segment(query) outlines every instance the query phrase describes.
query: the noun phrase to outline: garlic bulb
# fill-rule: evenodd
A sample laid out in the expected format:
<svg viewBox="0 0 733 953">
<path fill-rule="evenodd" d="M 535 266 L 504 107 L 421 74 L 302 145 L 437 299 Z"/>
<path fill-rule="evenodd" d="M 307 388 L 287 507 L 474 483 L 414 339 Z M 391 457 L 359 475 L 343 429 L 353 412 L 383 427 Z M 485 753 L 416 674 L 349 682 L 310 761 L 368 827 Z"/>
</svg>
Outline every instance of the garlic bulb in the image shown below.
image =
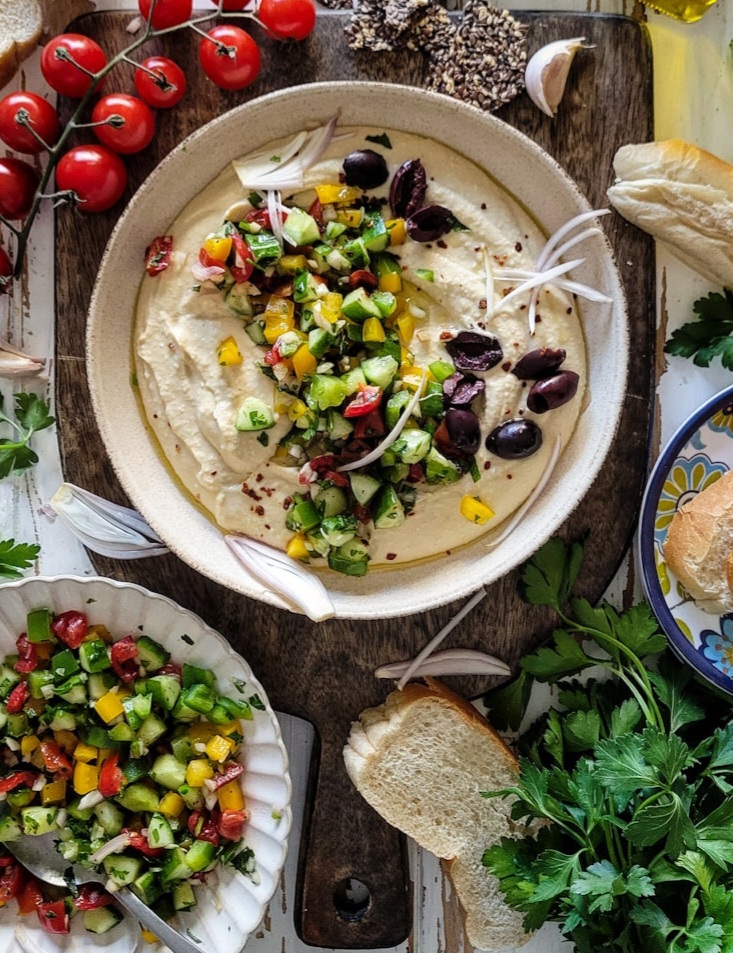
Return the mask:
<svg viewBox="0 0 733 953">
<path fill-rule="evenodd" d="M 573 60 L 579 49 L 592 49 L 594 46 L 583 46 L 586 37 L 577 37 L 572 39 L 555 41 L 544 46 L 533 55 L 526 66 L 525 83 L 528 94 L 535 105 L 550 118 L 554 118 L 559 104 L 563 96 L 569 71 Z"/>
<path fill-rule="evenodd" d="M 31 356 L 18 349 L 5 339 L 0 336 L 0 377 L 11 378 L 17 378 L 36 375 L 42 371 L 45 365 L 45 359 Z"/>
</svg>

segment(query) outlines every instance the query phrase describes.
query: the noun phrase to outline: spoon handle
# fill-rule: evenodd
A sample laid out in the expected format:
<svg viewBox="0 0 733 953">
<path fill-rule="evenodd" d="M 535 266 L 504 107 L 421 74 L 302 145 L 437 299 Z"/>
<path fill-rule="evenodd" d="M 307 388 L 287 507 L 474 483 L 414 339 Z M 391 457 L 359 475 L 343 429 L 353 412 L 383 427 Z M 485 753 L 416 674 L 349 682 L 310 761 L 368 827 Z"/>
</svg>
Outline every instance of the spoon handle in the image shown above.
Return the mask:
<svg viewBox="0 0 733 953">
<path fill-rule="evenodd" d="M 114 893 L 115 899 L 145 927 L 152 932 L 174 953 L 206 953 L 205 949 L 201 943 L 196 943 L 181 934 L 156 914 L 128 888 L 122 888 Z"/>
</svg>

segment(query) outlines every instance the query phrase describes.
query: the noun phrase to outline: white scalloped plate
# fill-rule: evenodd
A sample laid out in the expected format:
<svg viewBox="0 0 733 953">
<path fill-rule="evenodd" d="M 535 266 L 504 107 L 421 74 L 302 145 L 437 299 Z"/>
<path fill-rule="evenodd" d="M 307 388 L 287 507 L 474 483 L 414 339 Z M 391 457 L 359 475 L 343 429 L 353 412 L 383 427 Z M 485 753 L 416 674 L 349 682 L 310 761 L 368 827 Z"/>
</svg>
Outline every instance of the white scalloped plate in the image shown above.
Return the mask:
<svg viewBox="0 0 733 953">
<path fill-rule="evenodd" d="M 58 576 L 29 578 L 0 586 L 0 656 L 14 652 L 16 638 L 24 629 L 28 610 L 45 606 L 56 612 L 77 609 L 84 612 L 92 623 L 105 624 L 116 638 L 145 632 L 167 648 L 175 661 L 200 665 L 215 670 L 220 692 L 239 697 L 235 679 L 246 682 L 248 696 L 257 693 L 264 703 L 264 710 L 253 710 L 253 721 L 242 723 L 244 736 L 242 785 L 250 815 L 244 841 L 255 850 L 258 883 L 227 867 L 207 884 L 197 889 L 198 905 L 189 912 L 178 916 L 177 928 L 197 937 L 206 953 L 237 953 L 260 922 L 276 888 L 285 860 L 287 836 L 291 825 L 291 787 L 287 756 L 276 717 L 262 688 L 245 661 L 235 653 L 221 635 L 204 623 L 200 618 L 166 598 L 135 585 L 97 577 Z M 77 917 L 70 937 L 55 938 L 43 932 L 33 916 L 18 920 L 14 902 L 0 912 L 0 949 L 31 953 L 58 953 L 59 949 L 82 953 L 102 948 L 109 953 L 132 953 L 140 941 L 140 932 L 128 916 L 119 927 L 100 937 L 85 933 Z"/>
</svg>

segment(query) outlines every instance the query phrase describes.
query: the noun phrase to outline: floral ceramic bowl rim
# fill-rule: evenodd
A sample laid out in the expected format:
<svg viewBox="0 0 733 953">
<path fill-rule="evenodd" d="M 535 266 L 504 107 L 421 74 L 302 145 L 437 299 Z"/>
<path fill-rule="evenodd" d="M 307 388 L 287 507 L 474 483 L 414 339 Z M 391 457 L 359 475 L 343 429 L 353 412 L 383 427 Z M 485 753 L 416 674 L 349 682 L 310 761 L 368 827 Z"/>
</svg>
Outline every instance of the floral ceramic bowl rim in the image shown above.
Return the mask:
<svg viewBox="0 0 733 953">
<path fill-rule="evenodd" d="M 728 694 L 733 695 L 733 678 L 720 671 L 686 635 L 674 617 L 661 585 L 656 557 L 657 547 L 655 525 L 659 512 L 660 499 L 666 481 L 685 448 L 710 419 L 733 401 L 733 385 L 711 397 L 684 421 L 670 439 L 657 460 L 647 484 L 642 503 L 637 538 L 637 549 L 644 590 L 653 610 L 675 653 L 711 684 Z M 730 434 L 731 448 L 728 469 L 733 469 L 733 430 Z M 713 621 L 724 617 L 710 615 L 711 625 Z"/>
</svg>

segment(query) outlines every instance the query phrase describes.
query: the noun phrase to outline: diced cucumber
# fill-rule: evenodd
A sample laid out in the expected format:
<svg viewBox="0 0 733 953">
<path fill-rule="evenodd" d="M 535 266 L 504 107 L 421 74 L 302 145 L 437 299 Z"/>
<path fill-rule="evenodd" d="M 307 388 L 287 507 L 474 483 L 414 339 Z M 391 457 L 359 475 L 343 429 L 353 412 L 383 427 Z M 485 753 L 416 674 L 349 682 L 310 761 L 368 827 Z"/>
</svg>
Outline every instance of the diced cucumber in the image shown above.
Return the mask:
<svg viewBox="0 0 733 953">
<path fill-rule="evenodd" d="M 0 668 L 0 699 L 6 699 L 12 689 L 20 680 L 20 675 L 13 669 L 7 665 L 2 665 Z"/>
<path fill-rule="evenodd" d="M 293 298 L 295 302 L 302 303 L 313 302 L 319 298 L 319 288 L 320 284 L 309 271 L 303 270 L 296 275 L 293 281 Z"/>
<path fill-rule="evenodd" d="M 120 744 L 111 737 L 108 730 L 97 725 L 91 725 L 82 732 L 82 739 L 87 744 L 93 747 L 104 749 L 110 748 L 114 750 L 119 750 Z"/>
<path fill-rule="evenodd" d="M 361 388 L 366 385 L 366 377 L 359 366 L 341 375 L 341 379 L 345 386 L 346 390 L 346 396 L 350 396 L 354 394 Z"/>
<path fill-rule="evenodd" d="M 242 699 L 239 700 L 225 696 L 218 698 L 217 704 L 225 710 L 229 716 L 229 720 L 236 719 L 252 720 L 252 709 L 250 704 Z"/>
<path fill-rule="evenodd" d="M 368 225 L 362 232 L 361 236 L 368 251 L 371 252 L 382 252 L 388 247 L 390 240 L 389 232 L 385 222 L 380 214 L 376 214 L 370 217 Z"/>
<path fill-rule="evenodd" d="M 108 878 L 116 884 L 123 886 L 133 883 L 140 874 L 142 863 L 140 859 L 123 854 L 113 854 L 106 857 L 103 861 L 103 865 Z"/>
<path fill-rule="evenodd" d="M 156 714 L 150 714 L 143 722 L 137 732 L 137 737 L 147 748 L 164 735 L 167 729 L 165 724 Z"/>
<path fill-rule="evenodd" d="M 197 872 L 201 871 L 209 865 L 215 858 L 217 849 L 216 845 L 208 841 L 196 839 L 186 853 L 186 863 L 190 871 Z"/>
<path fill-rule="evenodd" d="M 157 876 L 152 871 L 148 870 L 141 875 L 132 883 L 131 888 L 136 895 L 148 906 L 152 905 L 162 892 L 162 888 Z"/>
<path fill-rule="evenodd" d="M 235 314 L 245 317 L 250 317 L 253 313 L 253 308 L 251 300 L 246 288 L 246 283 L 234 283 L 225 297 L 225 302 Z"/>
<path fill-rule="evenodd" d="M 177 791 L 182 798 L 186 806 L 190 810 L 201 810 L 204 805 L 204 798 L 201 788 L 193 788 L 187 784 L 183 784 Z"/>
<path fill-rule="evenodd" d="M 86 684 L 90 699 L 97 700 L 107 693 L 117 682 L 114 672 L 105 671 L 91 674 Z"/>
<path fill-rule="evenodd" d="M 385 391 L 391 385 L 399 367 L 398 362 L 392 357 L 388 355 L 383 356 L 367 358 L 360 365 L 363 372 L 368 383 L 379 386 Z"/>
<path fill-rule="evenodd" d="M 334 336 L 326 330 L 319 327 L 316 327 L 309 331 L 308 338 L 308 348 L 312 355 L 318 359 L 324 355 L 334 340 Z"/>
<path fill-rule="evenodd" d="M 366 474 L 356 473 L 352 472 L 349 476 L 352 492 L 358 503 L 366 506 L 382 485 L 380 481 L 373 477 Z"/>
<path fill-rule="evenodd" d="M 172 754 L 162 754 L 157 757 L 150 771 L 150 778 L 158 784 L 170 790 L 177 790 L 185 783 L 186 769 L 186 763 L 180 761 Z"/>
<path fill-rule="evenodd" d="M 385 424 L 390 431 L 397 423 L 406 406 L 410 401 L 412 395 L 407 389 L 403 389 L 394 393 L 388 398 L 385 409 Z"/>
<path fill-rule="evenodd" d="M 282 228 L 285 239 L 292 245 L 296 247 L 312 244 L 320 240 L 320 230 L 317 222 L 309 213 L 295 206 L 291 208 Z"/>
<path fill-rule="evenodd" d="M 75 819 L 87 821 L 93 816 L 93 808 L 79 809 L 80 797 L 75 797 L 67 804 L 67 809 L 69 816 Z"/>
<path fill-rule="evenodd" d="M 388 253 L 382 253 L 375 256 L 373 264 L 373 269 L 378 277 L 384 277 L 388 275 L 395 274 L 401 275 L 402 271 L 402 267 L 399 258 Z"/>
<path fill-rule="evenodd" d="M 47 806 L 29 806 L 20 810 L 21 823 L 24 833 L 28 835 L 42 835 L 57 829 L 56 819 L 58 814 L 58 808 Z"/>
<path fill-rule="evenodd" d="M 306 393 L 306 400 L 311 408 L 324 411 L 331 407 L 338 407 L 343 401 L 347 395 L 345 385 L 341 378 L 330 375 L 320 374 L 314 374 Z"/>
<path fill-rule="evenodd" d="M 173 754 L 178 761 L 185 763 L 198 755 L 195 751 L 192 742 L 187 733 L 175 735 L 171 742 L 171 746 Z M 197 718 L 199 713 L 192 712 Z"/>
<path fill-rule="evenodd" d="M 357 521 L 355 516 L 348 514 L 325 517 L 321 524 L 320 530 L 321 534 L 330 546 L 338 547 L 353 539 L 356 535 L 357 529 Z"/>
<path fill-rule="evenodd" d="M 330 409 L 327 413 L 327 430 L 329 438 L 333 441 L 345 439 L 350 436 L 354 429 L 354 425 L 335 410 Z"/>
<path fill-rule="evenodd" d="M 7 842 L 19 839 L 23 834 L 23 830 L 17 818 L 8 813 L 0 819 L 0 842 Z"/>
<path fill-rule="evenodd" d="M 184 704 L 180 695 L 172 712 L 172 715 L 175 720 L 182 722 L 190 722 L 196 720 L 199 716 L 200 713 Z"/>
<path fill-rule="evenodd" d="M 165 665 L 170 660 L 170 653 L 160 644 L 147 636 L 142 636 L 136 641 L 136 646 L 141 665 L 149 672 L 155 672 Z"/>
<path fill-rule="evenodd" d="M 112 929 L 122 921 L 123 917 L 122 913 L 113 905 L 109 905 L 84 911 L 82 920 L 85 930 L 91 933 L 98 935 L 104 934 Z"/>
<path fill-rule="evenodd" d="M 320 516 L 314 502 L 309 500 L 302 500 L 297 502 L 287 510 L 285 520 L 286 528 L 295 532 L 307 532 L 317 526 L 320 521 Z"/>
<path fill-rule="evenodd" d="M 314 499 L 314 503 L 318 512 L 322 518 L 334 516 L 341 514 L 348 508 L 348 498 L 346 492 L 341 487 L 335 486 L 328 486 L 319 491 Z"/>
<path fill-rule="evenodd" d="M 380 318 L 381 313 L 377 305 L 371 299 L 367 291 L 363 288 L 359 287 L 347 294 L 344 298 L 341 307 L 342 313 L 351 320 L 356 321 L 360 323 L 371 317 Z"/>
<path fill-rule="evenodd" d="M 152 695 L 153 703 L 168 711 L 172 710 L 177 700 L 181 690 L 181 682 L 176 676 L 170 675 L 156 675 L 146 680 L 149 694 Z"/>
<path fill-rule="evenodd" d="M 372 514 L 375 527 L 382 529 L 398 526 L 404 523 L 406 518 L 402 504 L 393 486 L 386 486 L 381 489 L 374 502 L 372 509 Z"/>
<path fill-rule="evenodd" d="M 190 909 L 196 905 L 196 897 L 192 886 L 187 880 L 176 884 L 173 889 L 173 906 L 176 911 L 180 911 Z"/>
<path fill-rule="evenodd" d="M 88 698 L 86 684 L 80 680 L 79 676 L 75 675 L 68 679 L 64 682 L 56 686 L 56 694 L 65 701 L 72 705 L 84 705 Z"/>
<path fill-rule="evenodd" d="M 109 729 L 110 738 L 117 742 L 123 742 L 127 743 L 131 742 L 136 738 L 136 734 L 132 727 L 125 722 L 120 722 Z"/>
<path fill-rule="evenodd" d="M 41 699 L 52 696 L 53 692 L 51 690 L 47 696 L 43 690 L 45 687 L 48 692 L 54 681 L 52 672 L 45 670 L 33 670 L 28 675 L 28 682 L 29 692 L 32 698 Z"/>
<path fill-rule="evenodd" d="M 191 875 L 191 869 L 186 862 L 186 852 L 179 847 L 173 847 L 168 854 L 162 869 L 161 877 L 164 884 L 169 884 L 174 881 L 187 880 Z"/>
<path fill-rule="evenodd" d="M 397 299 L 391 292 L 381 291 L 374 291 L 371 296 L 372 301 L 378 308 L 383 318 L 390 317 L 395 311 L 397 307 Z"/>
<path fill-rule="evenodd" d="M 337 549 L 330 550 L 328 554 L 328 563 L 330 568 L 347 575 L 354 576 L 362 576 L 366 574 L 368 568 L 369 554 L 366 545 L 358 539 L 353 539 Z"/>
<path fill-rule="evenodd" d="M 391 447 L 392 451 L 397 454 L 404 463 L 409 464 L 418 463 L 426 457 L 432 445 L 432 437 L 428 432 L 418 429 L 405 429 Z"/>
<path fill-rule="evenodd" d="M 216 702 L 216 694 L 212 688 L 202 684 L 196 684 L 185 690 L 181 693 L 181 700 L 184 705 L 202 714 L 207 714 L 214 706 Z"/>
<path fill-rule="evenodd" d="M 449 484 L 459 480 L 462 474 L 454 462 L 449 460 L 445 457 L 433 446 L 428 453 L 425 459 L 426 467 L 425 471 L 427 483 L 433 485 Z"/>
<path fill-rule="evenodd" d="M 53 717 L 49 723 L 49 728 L 53 731 L 62 731 L 60 730 L 74 731 L 77 725 L 77 718 L 72 712 L 61 709 L 56 709 L 54 713 Z"/>
<path fill-rule="evenodd" d="M 265 430 L 271 428 L 275 425 L 275 418 L 272 407 L 257 397 L 247 396 L 240 405 L 234 427 L 241 432 L 252 432 Z"/>
<path fill-rule="evenodd" d="M 253 342 L 258 345 L 266 345 L 267 343 L 264 331 L 264 323 L 259 321 L 254 321 L 245 327 L 246 332 Z"/>
<path fill-rule="evenodd" d="M 53 655 L 50 661 L 50 665 L 55 681 L 59 682 L 63 682 L 79 671 L 79 663 L 75 655 L 71 650 L 67 648 Z"/>
<path fill-rule="evenodd" d="M 139 782 L 128 785 L 116 799 L 118 803 L 128 810 L 135 812 L 145 812 L 152 813 L 158 810 L 159 798 L 155 790 L 149 787 L 144 783 Z"/>
<path fill-rule="evenodd" d="M 124 825 L 125 818 L 122 812 L 111 800 L 106 800 L 95 806 L 94 810 L 94 814 L 107 835 L 113 836 L 119 833 Z"/>
<path fill-rule="evenodd" d="M 51 641 L 55 640 L 51 627 L 52 617 L 51 611 L 47 608 L 40 608 L 31 611 L 27 614 L 26 625 L 26 632 L 28 640 L 33 643 L 37 643 Z"/>
<path fill-rule="evenodd" d="M 420 398 L 419 405 L 422 416 L 439 416 L 443 413 L 444 405 L 443 386 L 436 381 L 428 380 L 426 384 L 424 395 Z"/>
<path fill-rule="evenodd" d="M 273 262 L 280 258 L 282 250 L 278 241 L 272 232 L 263 229 L 263 230 L 257 233 L 251 233 L 245 236 L 245 240 L 252 257 L 256 263 L 268 264 Z"/>
<path fill-rule="evenodd" d="M 130 784 L 141 780 L 149 776 L 149 766 L 146 758 L 131 758 L 126 760 L 122 767 L 123 774 L 127 783 Z"/>
<path fill-rule="evenodd" d="M 132 696 L 131 705 L 133 710 L 138 717 L 143 720 L 150 716 L 152 709 L 153 698 L 151 694 L 145 692 Z"/>
<path fill-rule="evenodd" d="M 14 738 L 22 737 L 31 733 L 30 723 L 26 712 L 19 712 L 17 713 L 12 713 L 7 716 L 7 722 L 5 730 L 7 735 Z"/>
<path fill-rule="evenodd" d="M 105 670 L 111 668 L 111 663 L 107 646 L 101 639 L 96 639 L 91 641 L 82 643 L 79 649 L 79 660 L 82 668 L 89 673 L 97 673 Z"/>
<path fill-rule="evenodd" d="M 156 848 L 165 848 L 175 846 L 175 839 L 173 831 L 169 822 L 162 814 L 156 812 L 152 816 L 148 825 L 148 842 L 151 847 Z"/>
<path fill-rule="evenodd" d="M 189 663 L 184 662 L 182 668 L 182 681 L 184 689 L 196 684 L 203 684 L 213 688 L 216 686 L 216 675 L 212 670 L 203 668 Z"/>
</svg>

